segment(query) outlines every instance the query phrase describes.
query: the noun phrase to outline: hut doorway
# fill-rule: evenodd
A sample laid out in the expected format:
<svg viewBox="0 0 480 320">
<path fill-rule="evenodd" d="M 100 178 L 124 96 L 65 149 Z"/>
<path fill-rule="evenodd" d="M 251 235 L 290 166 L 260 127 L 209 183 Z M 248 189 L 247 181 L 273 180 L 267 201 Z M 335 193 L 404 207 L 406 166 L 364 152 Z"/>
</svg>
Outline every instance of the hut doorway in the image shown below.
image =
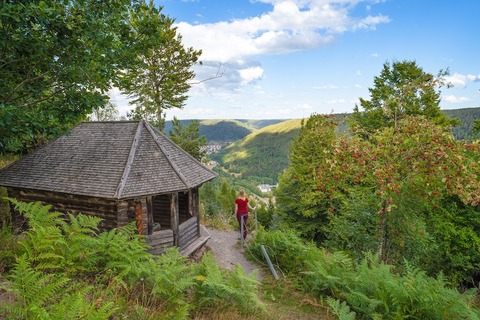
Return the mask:
<svg viewBox="0 0 480 320">
<path fill-rule="evenodd" d="M 153 197 L 152 202 L 153 232 L 168 229 L 172 229 L 171 224 L 170 199 L 172 198 L 167 194 L 162 195 L 158 195 Z"/>
</svg>

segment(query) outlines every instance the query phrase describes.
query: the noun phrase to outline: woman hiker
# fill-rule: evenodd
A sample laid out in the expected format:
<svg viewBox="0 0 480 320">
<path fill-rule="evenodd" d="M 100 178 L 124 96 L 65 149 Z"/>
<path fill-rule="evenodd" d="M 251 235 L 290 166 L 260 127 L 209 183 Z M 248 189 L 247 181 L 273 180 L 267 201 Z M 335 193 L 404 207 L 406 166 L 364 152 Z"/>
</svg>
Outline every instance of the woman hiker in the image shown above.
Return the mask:
<svg viewBox="0 0 480 320">
<path fill-rule="evenodd" d="M 247 236 L 247 225 L 248 213 L 249 213 L 248 209 L 254 210 L 255 208 L 256 207 L 252 208 L 249 203 L 249 199 L 246 196 L 245 190 L 241 189 L 243 190 L 240 190 L 238 196 L 235 200 L 235 211 L 237 220 L 239 224 L 240 229 L 240 233 L 242 229 L 241 223 L 243 215 L 243 224 L 244 222 L 243 231 L 243 239 L 245 240 Z"/>
</svg>

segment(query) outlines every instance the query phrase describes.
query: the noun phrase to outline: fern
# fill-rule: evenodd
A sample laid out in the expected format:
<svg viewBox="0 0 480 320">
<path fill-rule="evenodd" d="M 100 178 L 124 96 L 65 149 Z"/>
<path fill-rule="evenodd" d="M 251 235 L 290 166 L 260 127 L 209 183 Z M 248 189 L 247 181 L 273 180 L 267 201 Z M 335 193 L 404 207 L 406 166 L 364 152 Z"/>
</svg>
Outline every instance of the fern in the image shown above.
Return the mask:
<svg viewBox="0 0 480 320">
<path fill-rule="evenodd" d="M 111 230 L 107 232 L 100 233 L 97 238 L 98 242 L 95 249 L 96 259 L 95 269 L 100 273 L 109 270 L 114 274 L 127 281 L 130 286 L 135 283 L 140 279 L 146 277 L 150 272 L 151 261 L 154 257 L 147 252 L 148 246 L 140 235 L 137 234 L 134 222 L 121 228 Z"/>
<path fill-rule="evenodd" d="M 195 296 L 196 298 L 196 305 L 200 308 L 215 306 L 235 308 L 246 314 L 252 314 L 258 311 L 265 311 L 265 307 L 257 295 L 257 290 L 259 283 L 256 279 L 256 274 L 247 275 L 241 266 L 237 264 L 233 270 L 229 270 L 221 269 L 215 261 L 213 256 L 209 253 L 204 255 L 197 271 Z"/>
<path fill-rule="evenodd" d="M 356 313 L 351 311 L 349 306 L 344 302 L 329 297 L 326 299 L 332 313 L 333 314 L 337 316 L 339 320 L 355 320 L 355 317 Z"/>
<path fill-rule="evenodd" d="M 45 318 L 48 313 L 48 306 L 52 304 L 60 294 L 69 280 L 61 275 L 49 274 L 45 274 L 39 271 L 34 270 L 28 260 L 27 254 L 18 258 L 15 267 L 7 277 L 9 281 L 9 286 L 3 287 L 15 296 L 14 302 L 9 307 L 8 313 L 12 315 L 27 319 L 32 318 Z"/>
</svg>

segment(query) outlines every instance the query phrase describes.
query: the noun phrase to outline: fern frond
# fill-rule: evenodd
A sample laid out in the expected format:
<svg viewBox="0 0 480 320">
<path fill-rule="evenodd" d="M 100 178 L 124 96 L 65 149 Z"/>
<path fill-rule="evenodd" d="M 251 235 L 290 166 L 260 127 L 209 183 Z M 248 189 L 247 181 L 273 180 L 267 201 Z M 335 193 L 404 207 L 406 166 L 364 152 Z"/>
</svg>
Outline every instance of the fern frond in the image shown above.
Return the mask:
<svg viewBox="0 0 480 320">
<path fill-rule="evenodd" d="M 350 308 L 346 303 L 345 301 L 342 302 L 331 297 L 327 297 L 326 301 L 330 307 L 331 313 L 337 316 L 339 320 L 355 320 L 356 313 L 350 310 Z"/>
<path fill-rule="evenodd" d="M 30 264 L 26 255 L 17 258 L 17 262 L 14 268 L 7 277 L 9 281 L 9 285 L 8 289 L 15 297 L 11 310 L 16 314 L 23 314 L 25 318 L 35 318 L 39 315 L 46 313 L 49 305 L 55 302 L 60 293 L 70 280 L 60 275 L 47 274 L 34 270 Z"/>
</svg>

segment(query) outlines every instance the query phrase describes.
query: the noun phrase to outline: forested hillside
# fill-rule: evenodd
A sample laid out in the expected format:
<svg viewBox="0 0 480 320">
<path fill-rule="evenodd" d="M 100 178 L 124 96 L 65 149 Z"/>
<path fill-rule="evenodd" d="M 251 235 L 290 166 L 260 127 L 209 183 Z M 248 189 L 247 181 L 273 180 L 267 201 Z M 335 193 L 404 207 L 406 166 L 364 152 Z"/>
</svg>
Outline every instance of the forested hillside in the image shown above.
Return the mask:
<svg viewBox="0 0 480 320">
<path fill-rule="evenodd" d="M 199 120 L 199 135 L 202 135 L 206 137 L 209 143 L 213 143 L 228 144 L 244 138 L 249 134 L 257 130 L 270 125 L 285 121 L 286 120 L 249 120 L 219 119 L 217 120 Z M 165 133 L 168 133 L 172 128 L 172 121 L 167 121 L 165 124 Z M 193 120 L 180 120 L 180 124 L 185 127 Z"/>
<path fill-rule="evenodd" d="M 480 119 L 480 107 L 475 108 L 469 108 L 450 110 L 444 110 L 443 112 L 449 116 L 454 118 L 458 118 L 461 122 L 461 124 L 453 128 L 452 131 L 456 139 L 466 139 L 468 140 L 474 138 L 472 130 L 474 124 L 474 120 Z"/>
<path fill-rule="evenodd" d="M 295 135 L 297 135 L 302 121 L 298 119 L 296 120 L 288 120 L 274 125 L 268 126 L 256 131 L 240 141 L 236 142 L 221 150 L 219 153 L 212 155 L 212 158 L 222 164 L 229 172 L 241 173 L 243 177 L 250 177 L 248 178 L 260 177 L 259 182 L 269 183 L 273 184 L 277 182 L 278 173 L 288 166 L 288 161 L 289 147 Z"/>
</svg>

